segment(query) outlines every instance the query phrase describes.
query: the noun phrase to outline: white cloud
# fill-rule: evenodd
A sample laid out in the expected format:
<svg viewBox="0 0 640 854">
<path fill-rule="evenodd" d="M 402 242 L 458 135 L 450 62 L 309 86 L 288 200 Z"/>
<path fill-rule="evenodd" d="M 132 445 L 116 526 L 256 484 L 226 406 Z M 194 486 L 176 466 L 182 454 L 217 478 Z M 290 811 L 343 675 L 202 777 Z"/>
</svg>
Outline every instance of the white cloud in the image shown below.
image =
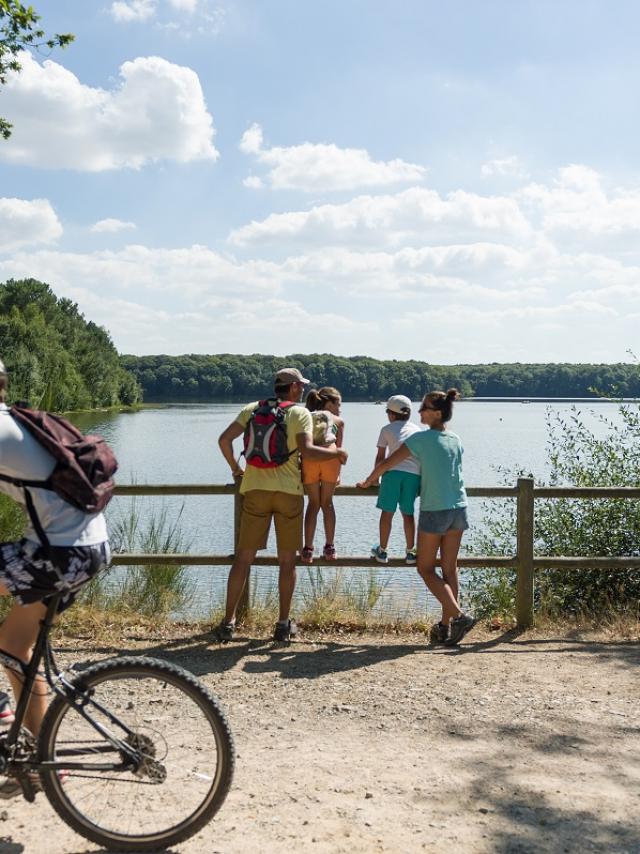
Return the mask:
<svg viewBox="0 0 640 854">
<path fill-rule="evenodd" d="M 261 127 L 255 122 L 243 135 L 240 142 L 239 147 L 242 152 L 246 154 L 259 154 L 263 141 L 263 133 Z"/>
<path fill-rule="evenodd" d="M 97 222 L 88 229 L 93 233 L 116 233 L 125 230 L 135 229 L 136 227 L 135 223 L 112 218 L 107 218 Z"/>
<path fill-rule="evenodd" d="M 63 234 L 63 228 L 56 214 L 49 201 L 45 199 L 37 199 L 30 201 L 14 198 L 0 198 L 0 251 L 5 252 L 12 251 L 23 246 L 45 243 L 50 243 L 58 239 Z"/>
<path fill-rule="evenodd" d="M 606 190 L 605 178 L 578 164 L 562 170 L 546 184 L 530 185 L 512 196 L 478 195 L 460 190 L 444 195 L 420 187 L 393 194 L 359 196 L 342 205 L 316 205 L 309 210 L 277 214 L 237 230 L 231 238 L 244 249 L 239 257 L 203 246 L 166 249 L 134 245 L 115 251 L 78 252 L 20 249 L 20 242 L 53 239 L 62 230 L 47 202 L 21 204 L 43 204 L 49 228 L 29 222 L 10 233 L 0 212 L 0 233 L 8 247 L 0 262 L 0 278 L 33 276 L 49 282 L 57 294 L 75 299 L 87 316 L 110 329 L 120 350 L 136 352 L 238 352 L 250 350 L 266 328 L 279 328 L 286 317 L 287 335 L 271 349 L 309 352 L 310 331 L 325 351 L 344 354 L 365 353 L 384 358 L 424 358 L 439 362 L 532 360 L 597 361 L 623 360 L 637 338 L 637 321 L 640 314 L 640 254 L 633 231 L 625 232 L 628 250 L 617 253 L 618 232 L 575 232 L 574 246 L 565 237 L 566 231 L 548 226 L 559 211 L 580 213 L 587 197 L 602 217 L 619 215 L 614 201 L 635 196 L 634 188 Z"/>
<path fill-rule="evenodd" d="M 244 186 L 250 189 L 263 189 L 264 185 L 261 179 L 257 176 L 250 175 L 246 177 L 243 181 Z"/>
<path fill-rule="evenodd" d="M 243 135 L 240 142 L 240 150 L 257 158 L 258 162 L 269 168 L 265 182 L 274 189 L 292 189 L 312 192 L 352 190 L 358 188 L 420 182 L 426 175 L 425 167 L 396 159 L 384 162 L 374 161 L 365 149 L 341 148 L 333 144 L 316 144 L 308 143 L 287 147 L 263 148 L 263 135 L 261 127 L 254 123 Z"/>
<path fill-rule="evenodd" d="M 572 165 L 559 170 L 558 176 L 551 186 L 533 183 L 522 189 L 521 198 L 540 212 L 542 228 L 556 237 L 559 231 L 567 234 L 574 233 L 581 244 L 586 233 L 596 236 L 628 235 L 635 243 L 640 229 L 640 188 L 616 189 L 608 193 L 604 188 L 601 176 L 594 170 L 582 165 Z"/>
<path fill-rule="evenodd" d="M 17 253 L 11 258 L 0 262 L 0 274 L 7 276 L 31 276 L 67 287 L 91 281 L 93 287 L 103 293 L 114 293 L 128 291 L 139 293 L 147 291 L 160 301 L 173 293 L 186 300 L 224 294 L 237 296 L 240 291 L 250 300 L 254 293 L 278 295 L 287 274 L 276 265 L 267 261 L 251 261 L 239 263 L 203 246 L 196 245 L 179 249 L 153 249 L 140 245 L 131 245 L 117 251 L 102 250 L 90 253 L 57 252 L 44 250 L 31 253 Z"/>
<path fill-rule="evenodd" d="M 309 210 L 272 214 L 262 221 L 255 221 L 232 232 L 229 239 L 232 244 L 243 246 L 265 242 L 289 245 L 296 242 L 313 245 L 380 243 L 393 246 L 416 243 L 437 244 L 449 241 L 458 243 L 478 239 L 504 241 L 505 236 L 517 241 L 530 238 L 532 232 L 529 224 L 515 200 L 504 196 L 485 197 L 459 190 L 443 198 L 435 191 L 423 188 L 412 188 L 393 195 L 359 196 L 346 203 L 315 206 Z"/>
<path fill-rule="evenodd" d="M 150 24 L 157 29 L 169 32 L 177 38 L 186 40 L 196 36 L 218 36 L 223 29 L 227 16 L 227 10 L 225 6 L 212 0 L 114 0 L 108 10 L 115 23 L 127 25 L 136 24 Z"/>
<path fill-rule="evenodd" d="M 483 177 L 491 177 L 495 176 L 504 177 L 510 177 L 520 179 L 526 178 L 527 174 L 516 154 L 505 158 L 491 160 L 483 164 L 481 168 L 481 173 Z"/>
<path fill-rule="evenodd" d="M 144 21 L 149 19 L 155 15 L 156 11 L 156 5 L 155 0 L 116 0 L 110 7 L 111 14 L 115 21 L 124 23 Z"/>
<path fill-rule="evenodd" d="M 22 70 L 19 75 L 11 75 L 3 91 L 3 113 L 15 126 L 11 140 L 0 148 L 0 158 L 13 163 L 49 168 L 63 168 L 81 171 L 101 171 L 126 167 L 139 168 L 148 163 L 166 159 L 182 162 L 204 159 L 216 160 L 219 155 L 213 144 L 214 130 L 197 74 L 191 69 L 173 64 L 159 57 L 142 57 L 124 63 L 120 69 L 121 84 L 109 91 L 86 86 L 72 73 L 59 64 L 49 60 L 40 65 L 27 52 L 20 55 Z"/>
<path fill-rule="evenodd" d="M 179 11 L 188 13 L 193 14 L 196 10 L 198 6 L 198 0 L 169 0 L 170 6 Z"/>
</svg>

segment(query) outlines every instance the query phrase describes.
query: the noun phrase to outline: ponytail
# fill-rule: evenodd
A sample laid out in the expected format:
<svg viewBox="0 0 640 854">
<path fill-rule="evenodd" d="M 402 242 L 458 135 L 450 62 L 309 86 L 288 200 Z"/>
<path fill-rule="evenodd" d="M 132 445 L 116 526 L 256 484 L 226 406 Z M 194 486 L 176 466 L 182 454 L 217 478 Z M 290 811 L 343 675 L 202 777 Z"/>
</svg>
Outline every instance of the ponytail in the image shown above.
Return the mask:
<svg viewBox="0 0 640 854">
<path fill-rule="evenodd" d="M 458 390 L 454 388 L 450 388 L 446 393 L 439 391 L 431 392 L 425 395 L 424 402 L 427 402 L 441 413 L 442 422 L 445 423 L 451 420 L 453 412 L 453 402 L 460 399 L 461 396 Z"/>
<path fill-rule="evenodd" d="M 321 408 L 322 402 L 319 394 L 317 390 L 313 389 L 308 392 L 306 399 L 306 408 L 312 412 L 317 410 Z"/>
<path fill-rule="evenodd" d="M 314 389 L 310 390 L 306 398 L 306 406 L 311 412 L 324 409 L 327 402 L 331 401 L 338 402 L 341 397 L 340 393 L 335 387 L 323 387 L 317 390 Z"/>
</svg>

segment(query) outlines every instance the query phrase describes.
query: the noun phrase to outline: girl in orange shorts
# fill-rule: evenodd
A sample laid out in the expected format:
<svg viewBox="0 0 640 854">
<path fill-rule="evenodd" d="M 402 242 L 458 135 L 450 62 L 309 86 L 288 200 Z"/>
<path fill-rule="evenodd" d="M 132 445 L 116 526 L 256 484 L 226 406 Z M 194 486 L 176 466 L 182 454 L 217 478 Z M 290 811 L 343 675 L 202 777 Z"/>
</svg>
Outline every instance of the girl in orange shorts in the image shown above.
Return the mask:
<svg viewBox="0 0 640 854">
<path fill-rule="evenodd" d="M 302 475 L 308 502 L 304 523 L 305 542 L 301 557 L 303 562 L 310 564 L 313 558 L 313 543 L 319 511 L 322 509 L 326 542 L 323 551 L 324 559 L 334 560 L 336 556 L 334 542 L 336 519 L 333 498 L 334 491 L 339 481 L 341 462 L 337 459 L 332 459 L 325 462 L 302 460 Z M 344 423 L 340 416 L 341 396 L 338 390 L 332 387 L 324 387 L 317 390 L 311 390 L 306 399 L 306 406 L 312 412 L 313 426 L 313 444 L 328 448 L 342 447 Z"/>
</svg>

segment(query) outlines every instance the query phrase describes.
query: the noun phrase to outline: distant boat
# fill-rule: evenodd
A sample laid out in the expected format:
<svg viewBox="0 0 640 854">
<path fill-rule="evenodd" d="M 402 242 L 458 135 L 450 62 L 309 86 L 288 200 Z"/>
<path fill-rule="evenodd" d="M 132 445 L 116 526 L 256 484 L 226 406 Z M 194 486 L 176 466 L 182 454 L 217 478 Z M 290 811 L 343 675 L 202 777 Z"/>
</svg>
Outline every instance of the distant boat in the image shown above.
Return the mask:
<svg viewBox="0 0 640 854">
<path fill-rule="evenodd" d="M 522 404 L 530 404 L 531 402 L 530 400 L 526 399 L 521 401 Z"/>
<path fill-rule="evenodd" d="M 375 403 L 376 405 L 380 405 L 384 402 L 380 400 L 376 400 Z"/>
</svg>

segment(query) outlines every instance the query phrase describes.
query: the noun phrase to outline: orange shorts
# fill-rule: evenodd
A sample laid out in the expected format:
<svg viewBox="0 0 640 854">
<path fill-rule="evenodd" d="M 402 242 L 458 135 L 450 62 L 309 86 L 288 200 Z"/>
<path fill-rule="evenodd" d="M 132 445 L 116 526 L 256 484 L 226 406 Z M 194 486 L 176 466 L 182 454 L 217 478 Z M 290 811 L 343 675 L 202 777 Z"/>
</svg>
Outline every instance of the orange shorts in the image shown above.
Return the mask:
<svg viewBox="0 0 640 854">
<path fill-rule="evenodd" d="M 318 483 L 322 482 L 335 484 L 339 482 L 341 465 L 340 460 L 336 458 L 320 461 L 302 459 L 302 480 L 304 485 Z"/>
</svg>

